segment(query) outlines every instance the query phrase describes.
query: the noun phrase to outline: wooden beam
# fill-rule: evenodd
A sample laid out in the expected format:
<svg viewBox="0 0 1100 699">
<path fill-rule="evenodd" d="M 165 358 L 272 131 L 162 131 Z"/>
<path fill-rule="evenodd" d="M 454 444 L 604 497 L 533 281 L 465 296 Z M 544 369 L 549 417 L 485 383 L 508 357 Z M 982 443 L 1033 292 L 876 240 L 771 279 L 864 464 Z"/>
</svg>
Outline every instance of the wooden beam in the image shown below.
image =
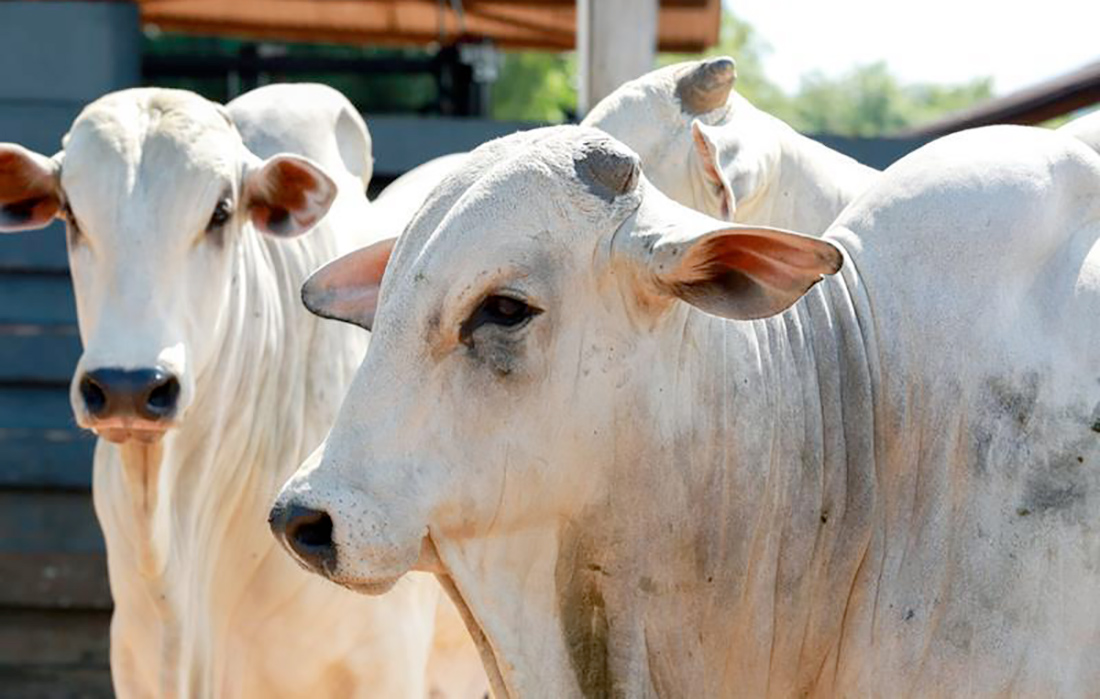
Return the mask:
<svg viewBox="0 0 1100 699">
<path fill-rule="evenodd" d="M 441 12 L 438 0 L 324 0 L 233 0 L 139 0 L 143 22 L 171 31 L 272 40 L 390 45 L 423 45 L 472 37 L 488 38 L 501 48 L 519 49 L 572 50 L 576 44 L 574 0 L 464 0 L 461 21 L 446 2 Z M 696 52 L 717 44 L 721 12 L 720 0 L 661 0 L 660 5 L 659 40 L 662 51 Z M 598 0 L 597 4 L 611 4 L 632 8 L 640 2 L 648 4 L 657 0 Z"/>
</svg>

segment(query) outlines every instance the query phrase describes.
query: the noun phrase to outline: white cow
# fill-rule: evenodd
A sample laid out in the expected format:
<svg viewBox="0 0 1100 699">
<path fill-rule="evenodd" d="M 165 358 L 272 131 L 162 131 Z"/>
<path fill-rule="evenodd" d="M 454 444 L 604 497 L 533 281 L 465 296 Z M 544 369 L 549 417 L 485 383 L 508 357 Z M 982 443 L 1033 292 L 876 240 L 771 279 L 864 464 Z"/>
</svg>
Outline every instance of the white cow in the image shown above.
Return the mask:
<svg viewBox="0 0 1100 699">
<path fill-rule="evenodd" d="M 1075 119 L 1060 127 L 1059 131 L 1067 135 L 1071 135 L 1085 142 L 1096 151 L 1100 153 L 1100 109 Z"/>
<path fill-rule="evenodd" d="M 800 134 L 778 118 L 756 108 L 734 90 L 736 71 L 733 58 L 723 57 L 666 66 L 621 86 L 595 106 L 582 123 L 604 130 L 639 153 L 648 179 L 675 201 L 723 220 L 782 227 L 814 234 L 823 233 L 845 206 L 868 186 L 879 172 Z"/>
<path fill-rule="evenodd" d="M 299 285 L 312 268 L 371 239 L 350 233 L 372 223 L 364 192 L 372 171 L 370 138 L 362 119 L 342 95 L 319 85 L 265 87 L 242 97 L 225 109 L 188 92 L 142 88 L 113 93 L 89 105 L 74 122 L 62 153 L 49 159 L 13 145 L 0 145 L 0 231 L 39 228 L 55 217 L 65 218 L 83 351 L 73 382 L 72 400 L 77 422 L 102 436 L 96 447 L 93 488 L 96 511 L 106 537 L 114 610 L 110 661 L 117 694 L 122 697 L 423 697 L 440 587 L 428 576 L 411 579 L 377 601 L 361 598 L 305 574 L 276 549 L 266 529 L 266 513 L 279 486 L 326 433 L 366 344 L 366 333 L 318 321 L 299 305 Z"/>
<path fill-rule="evenodd" d="M 390 231 L 391 238 L 400 235 L 405 225 L 412 219 L 434 187 L 466 160 L 468 153 L 454 153 L 432 159 L 410 170 L 385 187 L 373 202 L 373 212 L 381 221 L 392 224 Z"/>
<path fill-rule="evenodd" d="M 335 261 L 309 279 L 303 297 L 318 310 L 374 327 L 371 347 L 326 443 L 287 485 L 277 502 L 279 533 L 293 549 L 305 538 L 327 577 L 356 590 L 388 591 L 410 570 L 434 570 L 460 604 L 479 642 L 497 697 L 662 696 L 688 697 L 1093 696 L 1100 684 L 1100 256 L 1100 157 L 1075 140 L 1042 129 L 991 127 L 944 138 L 895 164 L 820 239 L 719 221 L 673 203 L 642 176 L 634 153 L 596 130 L 558 126 L 485 144 L 436 191 L 399 241 L 381 283 L 382 244 Z"/>
</svg>

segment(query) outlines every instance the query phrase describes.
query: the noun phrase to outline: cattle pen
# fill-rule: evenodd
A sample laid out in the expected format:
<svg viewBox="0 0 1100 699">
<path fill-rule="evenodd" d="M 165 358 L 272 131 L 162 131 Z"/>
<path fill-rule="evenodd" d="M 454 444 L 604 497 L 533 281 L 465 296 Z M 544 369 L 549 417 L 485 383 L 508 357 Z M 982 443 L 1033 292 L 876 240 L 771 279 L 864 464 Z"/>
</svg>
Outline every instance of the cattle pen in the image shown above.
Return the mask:
<svg viewBox="0 0 1100 699">
<path fill-rule="evenodd" d="M 603 60 L 634 40 L 632 33 L 605 28 L 616 16 L 591 0 L 581 0 L 578 12 L 571 2 L 467 2 L 466 14 L 455 17 L 463 3 L 382 2 L 409 11 L 406 24 L 350 27 L 341 21 L 352 2 L 332 2 L 332 15 L 309 14 L 313 22 L 292 22 L 297 2 L 214 3 L 222 14 L 202 15 L 202 1 L 146 0 L 139 2 L 0 2 L 0 141 L 20 143 L 41 153 L 54 153 L 73 118 L 85 104 L 113 90 L 186 78 L 211 81 L 219 90 L 242 91 L 277 76 L 289 81 L 314 75 L 390 70 L 429 75 L 442 86 L 437 100 L 426 113 L 364 114 L 373 138 L 375 166 L 372 192 L 433 157 L 472 149 L 487 141 L 537 124 L 490 119 L 479 64 L 495 47 L 564 50 L 576 47 L 589 69 L 581 72 L 581 110 L 653 59 L 655 48 L 698 52 L 715 44 L 720 0 L 652 0 L 651 15 L 637 31 L 662 32 L 648 53 Z M 70 404 L 70 384 L 81 350 L 63 226 L 58 223 L 33 234 L 0 237 L 0 581 L 0 697 L 112 697 L 108 648 L 111 605 L 104 544 L 92 505 L 91 482 L 94 437 L 76 427 Z M 439 45 L 432 58 L 372 60 L 293 58 L 273 49 L 293 41 Z M 853 138 L 822 134 L 813 137 L 869 166 L 883 168 L 938 135 L 941 130 L 915 131 L 896 138 Z M 246 37 L 241 49 L 229 55 L 154 55 L 145 48 L 142 31 L 157 30 Z M 1068 96 L 1066 109 L 1079 107 L 1082 92 L 1099 99 L 1100 69 L 1077 75 L 1076 91 L 1060 83 L 1055 87 Z M 977 111 L 969 121 L 943 122 L 938 129 L 949 130 L 982 123 Z M 988 118 L 1008 122 L 1014 117 L 991 111 Z M 275 4 L 286 15 L 264 15 Z M 1049 119 L 1048 99 L 1041 114 Z"/>
</svg>

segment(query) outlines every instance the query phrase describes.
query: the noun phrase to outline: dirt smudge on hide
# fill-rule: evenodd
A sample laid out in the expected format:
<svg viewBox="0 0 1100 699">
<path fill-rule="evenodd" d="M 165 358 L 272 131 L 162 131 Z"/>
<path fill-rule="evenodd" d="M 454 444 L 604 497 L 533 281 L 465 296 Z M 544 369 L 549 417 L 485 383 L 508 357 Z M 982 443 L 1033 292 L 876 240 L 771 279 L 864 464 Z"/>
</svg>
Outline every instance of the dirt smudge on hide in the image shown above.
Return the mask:
<svg viewBox="0 0 1100 699">
<path fill-rule="evenodd" d="M 1094 432 L 1100 433 L 1100 402 L 1093 409 L 1090 420 L 1090 429 Z"/>
<path fill-rule="evenodd" d="M 971 470 L 978 476 L 988 476 L 995 464 L 991 463 L 995 442 L 998 446 L 998 453 L 1009 444 L 1004 441 L 1017 442 L 1025 437 L 1037 406 L 1039 393 L 1039 376 L 1034 373 L 1028 373 L 1018 382 L 1002 376 L 991 377 L 982 383 L 978 407 L 978 419 L 971 429 Z"/>
<path fill-rule="evenodd" d="M 602 589 L 602 578 L 608 575 L 607 568 L 599 559 L 596 546 L 581 533 L 581 527 L 574 525 L 563 530 L 555 570 L 555 586 L 565 644 L 574 673 L 583 696 L 589 699 L 603 698 L 611 696 L 611 682 L 609 660 L 609 626 L 606 604 Z"/>
<path fill-rule="evenodd" d="M 1038 374 L 1031 373 L 1024 376 L 1022 382 L 1014 383 L 1000 377 L 991 378 L 987 383 L 987 387 L 995 405 L 1004 413 L 1012 417 L 1015 423 L 1021 428 L 1027 425 L 1033 414 L 1038 400 L 1039 384 Z"/>
<path fill-rule="evenodd" d="M 1037 470 L 1028 480 L 1025 486 L 1022 504 L 1018 511 L 1026 511 L 1030 514 L 1042 514 L 1054 511 L 1066 511 L 1085 500 L 1088 492 L 1078 458 L 1075 452 L 1060 455 L 1052 459 L 1049 464 Z"/>
</svg>

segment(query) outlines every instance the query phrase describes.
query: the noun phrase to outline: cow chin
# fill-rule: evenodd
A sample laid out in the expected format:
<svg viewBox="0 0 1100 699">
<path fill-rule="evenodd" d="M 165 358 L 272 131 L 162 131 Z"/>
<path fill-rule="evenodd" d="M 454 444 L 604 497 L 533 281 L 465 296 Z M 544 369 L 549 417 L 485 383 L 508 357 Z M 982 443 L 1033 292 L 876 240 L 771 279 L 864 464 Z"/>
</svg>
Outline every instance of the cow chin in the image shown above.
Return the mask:
<svg viewBox="0 0 1100 699">
<path fill-rule="evenodd" d="M 388 593 L 397 583 L 402 576 L 397 577 L 376 579 L 377 580 L 355 580 L 343 581 L 330 578 L 342 586 L 355 593 L 373 596 L 378 596 Z"/>
<path fill-rule="evenodd" d="M 356 593 L 376 596 L 384 594 L 390 591 L 406 573 L 414 571 L 425 573 L 436 574 L 445 572 L 430 536 L 426 535 L 421 539 L 419 555 L 414 563 L 402 573 L 391 575 L 380 575 L 373 577 L 359 577 L 352 575 L 342 576 L 340 569 L 332 573 L 326 572 L 324 577 Z"/>
<path fill-rule="evenodd" d="M 406 574 L 416 568 L 418 550 L 419 546 L 405 547 L 391 540 L 367 547 L 362 547 L 360 541 L 337 545 L 337 562 L 333 569 L 324 573 L 329 580 L 356 592 L 371 595 L 381 595 L 388 591 Z"/>
</svg>

